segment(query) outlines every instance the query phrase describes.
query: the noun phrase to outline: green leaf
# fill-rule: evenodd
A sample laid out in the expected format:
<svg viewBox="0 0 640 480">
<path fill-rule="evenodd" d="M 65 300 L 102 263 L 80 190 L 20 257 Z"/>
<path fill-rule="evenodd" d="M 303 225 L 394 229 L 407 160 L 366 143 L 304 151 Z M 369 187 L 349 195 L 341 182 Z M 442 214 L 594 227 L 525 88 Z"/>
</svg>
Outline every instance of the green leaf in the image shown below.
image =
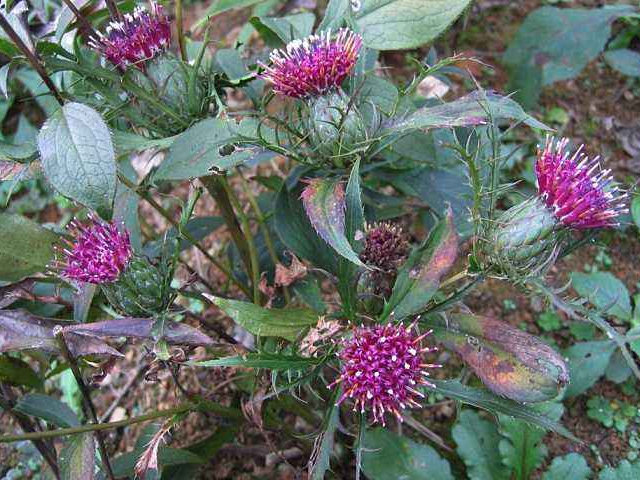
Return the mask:
<svg viewBox="0 0 640 480">
<path fill-rule="evenodd" d="M 317 29 L 318 32 L 331 29 L 332 30 L 337 30 L 343 23 L 345 19 L 351 12 L 351 4 L 350 0 L 330 0 L 326 7 L 323 19 Z"/>
<path fill-rule="evenodd" d="M 395 320 L 400 320 L 419 313 L 424 309 L 438 289 L 442 276 L 446 274 L 452 266 L 457 256 L 458 246 L 458 238 L 453 223 L 452 211 L 449 211 L 444 219 L 435 226 L 423 244 L 412 252 L 409 258 L 399 271 L 391 296 L 388 301 L 381 316 L 383 321 L 393 314 Z"/>
<path fill-rule="evenodd" d="M 285 246 L 299 257 L 309 260 L 315 265 L 334 274 L 338 273 L 338 259 L 333 249 L 317 235 L 308 218 L 302 204 L 299 200 L 301 189 L 297 188 L 290 191 L 284 184 L 276 198 L 275 210 L 275 229 Z"/>
<path fill-rule="evenodd" d="M 367 429 L 364 435 L 362 459 L 362 469 L 368 479 L 373 480 L 454 480 L 449 464 L 446 460 L 440 457 L 436 450 L 429 446 L 417 443 L 405 437 L 399 436 L 383 428 Z"/>
<path fill-rule="evenodd" d="M 640 461 L 635 461 L 633 464 L 628 461 L 623 459 L 616 468 L 611 467 L 607 467 L 601 471 L 598 480 L 637 480 L 640 476 Z"/>
<path fill-rule="evenodd" d="M 29 364 L 17 358 L 4 355 L 0 355 L 0 381 L 15 385 L 23 385 L 35 389 L 39 389 L 42 385 L 42 381 L 38 376 L 35 371 L 31 368 Z"/>
<path fill-rule="evenodd" d="M 480 388 L 470 387 L 462 384 L 458 381 L 450 380 L 444 380 L 430 379 L 436 388 L 424 388 L 429 391 L 434 391 L 448 397 L 458 400 L 463 403 L 483 409 L 493 414 L 499 413 L 519 419 L 523 420 L 528 423 L 559 434 L 574 441 L 579 442 L 579 440 L 564 427 L 555 420 L 529 406 L 507 399 L 500 397 L 484 388 Z"/>
<path fill-rule="evenodd" d="M 588 63 L 597 57 L 604 48 L 611 35 L 611 23 L 620 16 L 633 11 L 632 6 L 621 6 L 593 9 L 578 9 L 560 8 L 545 6 L 534 11 L 527 16 L 504 55 L 503 60 L 512 74 L 511 85 L 516 89 L 526 88 L 526 81 L 536 77 L 535 72 L 540 76 L 540 86 L 546 86 L 558 81 L 575 78 Z M 520 71 L 530 72 L 518 78 L 513 77 Z"/>
<path fill-rule="evenodd" d="M 466 409 L 461 412 L 457 423 L 452 429 L 452 435 L 457 445 L 456 451 L 463 460 L 467 468 L 467 475 L 470 480 L 510 480 L 511 472 L 502 463 L 498 450 L 498 445 L 501 439 L 498 429 L 494 422 L 483 419 L 477 412 Z"/>
<path fill-rule="evenodd" d="M 570 382 L 566 390 L 565 397 L 571 398 L 581 394 L 595 384 L 598 379 L 604 374 L 610 359 L 616 348 L 614 341 L 593 341 L 587 342 L 576 343 L 563 353 L 567 359 L 570 375 Z"/>
<path fill-rule="evenodd" d="M 95 452 L 94 435 L 90 432 L 86 432 L 81 434 L 69 437 L 69 443 L 64 447 L 60 453 L 59 461 L 60 465 L 60 472 L 62 480 L 91 480 L 94 478 L 95 458 Z"/>
<path fill-rule="evenodd" d="M 202 464 L 203 462 L 202 458 L 186 450 L 163 446 L 158 449 L 158 462 L 160 470 L 166 467 L 177 465 Z M 112 466 L 114 474 L 116 478 L 125 478 L 129 477 L 133 478 L 134 474 L 134 468 L 139 457 L 142 453 L 144 449 L 137 449 L 133 451 L 119 456 L 112 460 Z"/>
<path fill-rule="evenodd" d="M 310 358 L 293 355 L 285 355 L 262 352 L 260 353 L 250 353 L 240 356 L 233 356 L 210 360 L 195 362 L 190 364 L 197 367 L 226 367 L 237 366 L 249 368 L 262 368 L 272 370 L 302 370 L 321 362 L 316 358 Z"/>
<path fill-rule="evenodd" d="M 8 160 L 20 162 L 25 162 L 36 159 L 38 153 L 36 145 L 33 143 L 25 143 L 16 145 L 7 143 L 3 141 L 0 141 L 0 160 Z"/>
<path fill-rule="evenodd" d="M 281 47 L 293 40 L 297 39 L 301 39 L 311 34 L 315 21 L 315 16 L 311 13 L 305 12 L 281 17 L 254 17 L 250 19 L 251 25 L 257 30 L 268 45 L 272 47 Z"/>
<path fill-rule="evenodd" d="M 360 158 L 358 158 L 354 164 L 353 164 L 346 190 L 346 208 L 345 231 L 348 241 L 353 245 L 355 240 L 356 232 L 364 230 L 365 224 L 364 212 L 361 195 L 360 178 Z"/>
<path fill-rule="evenodd" d="M 562 327 L 562 322 L 560 317 L 553 311 L 545 311 L 537 318 L 536 322 L 539 327 L 545 332 L 550 332 L 558 330 Z"/>
<path fill-rule="evenodd" d="M 195 124 L 178 136 L 172 144 L 166 157 L 153 176 L 154 181 L 190 179 L 211 174 L 213 170 L 225 171 L 241 164 L 253 156 L 251 149 L 237 148 L 227 155 L 223 147 L 238 141 L 243 128 L 251 123 L 250 118 L 236 125 L 234 121 L 227 121 L 217 118 L 209 118 Z"/>
<path fill-rule="evenodd" d="M 44 270 L 53 257 L 54 253 L 53 247 L 58 240 L 58 236 L 31 220 L 16 214 L 0 213 L 0 280 L 7 281 L 17 281 L 27 276 Z"/>
<path fill-rule="evenodd" d="M 157 139 L 145 137 L 132 132 L 128 132 L 117 130 L 113 130 L 112 133 L 116 151 L 118 156 L 125 155 L 132 152 L 140 152 L 151 149 L 168 149 L 178 136 L 175 136 Z"/>
<path fill-rule="evenodd" d="M 71 102 L 66 104 L 46 121 L 39 133 L 37 141 L 45 176 L 58 192 L 100 212 L 109 212 L 112 207 L 116 191 L 116 176 L 117 172 L 114 149 L 109 129 L 99 113 L 86 105 Z"/>
<path fill-rule="evenodd" d="M 515 480 L 529 480 L 531 474 L 542 462 L 547 454 L 547 450 L 542 441 L 546 432 L 539 428 L 531 426 L 519 420 L 504 415 L 500 416 L 501 429 L 506 438 L 499 443 L 499 449 L 505 464 L 513 468 Z M 551 418 L 557 420 L 562 416 L 563 408 L 561 404 L 548 404 L 544 406 Z"/>
<path fill-rule="evenodd" d="M 638 52 L 628 49 L 618 49 L 616 50 L 607 51 L 604 56 L 609 65 L 623 74 L 627 76 L 636 77 L 640 77 L 640 55 Z"/>
<path fill-rule="evenodd" d="M 212 18 L 220 14 L 233 9 L 238 9 L 245 8 L 262 2 L 266 0 L 215 0 L 207 9 L 201 19 L 193 25 L 192 30 L 198 29 L 207 24 L 210 20 Z"/>
<path fill-rule="evenodd" d="M 525 112 L 519 104 L 510 98 L 483 91 L 475 91 L 454 101 L 431 107 L 424 107 L 419 109 L 395 123 L 390 129 L 395 132 L 405 132 L 417 129 L 426 129 L 450 127 L 471 126 L 480 125 L 486 123 L 491 119 L 495 120 L 508 119 L 522 122 L 531 127 L 546 130 L 552 130 Z"/>
<path fill-rule="evenodd" d="M 640 229 L 640 196 L 636 196 L 633 200 L 631 204 L 631 213 L 633 220 L 637 227 L 638 228 Z"/>
<path fill-rule="evenodd" d="M 363 35 L 364 43 L 367 47 L 379 50 L 395 50 L 416 48 L 434 39 L 459 17 L 471 0 L 367 0 L 362 3 L 361 9 L 355 14 L 356 22 Z"/>
<path fill-rule="evenodd" d="M 185 232 L 189 233 L 196 241 L 200 241 L 219 228 L 224 225 L 224 221 L 221 217 L 215 216 L 206 216 L 204 217 L 196 217 L 189 220 L 183 228 Z M 173 239 L 178 238 L 179 234 L 176 227 L 172 227 L 163 235 L 162 239 L 150 242 L 145 245 L 144 250 L 145 255 L 152 258 L 160 256 L 163 248 L 163 244 L 169 244 Z M 182 251 L 193 246 L 192 243 L 182 238 L 179 245 L 179 250 Z"/>
<path fill-rule="evenodd" d="M 568 370 L 561 356 L 552 348 L 537 338 L 506 323 L 492 318 L 470 315 L 450 315 L 446 320 L 438 318 L 428 323 L 429 327 L 434 329 L 437 339 L 442 342 L 449 348 L 456 351 L 490 390 L 509 399 L 525 403 L 546 401 L 556 397 L 569 380 Z"/>
<path fill-rule="evenodd" d="M 309 181 L 301 196 L 304 207 L 311 224 L 321 238 L 325 241 L 340 255 L 358 266 L 365 267 L 350 244 L 345 232 L 345 216 L 346 204 L 344 187 L 338 180 L 315 178 Z M 350 220 L 350 228 L 354 227 L 358 213 L 353 211 Z M 352 197 L 357 194 L 352 191 Z"/>
<path fill-rule="evenodd" d="M 582 455 L 575 453 L 571 453 L 561 457 L 554 458 L 547 472 L 543 475 L 542 480 L 586 480 L 591 476 L 591 471 L 586 461 Z"/>
<path fill-rule="evenodd" d="M 247 302 L 225 299 L 207 294 L 203 294 L 206 298 L 219 308 L 239 325 L 255 335 L 269 337 L 281 337 L 291 341 L 295 340 L 308 327 L 317 325 L 319 315 L 312 310 L 303 308 L 269 309 Z"/>
<path fill-rule="evenodd" d="M 573 272 L 571 275 L 572 285 L 575 290 L 583 297 L 588 299 L 592 304 L 606 313 L 617 317 L 624 320 L 630 320 L 632 312 L 629 293 L 625 285 L 610 272 L 599 272 L 589 273 Z"/>
<path fill-rule="evenodd" d="M 51 424 L 61 428 L 75 427 L 80 425 L 78 418 L 69 406 L 50 396 L 39 394 L 27 394 L 19 399 L 14 409 L 22 413 L 40 418 Z"/>
</svg>

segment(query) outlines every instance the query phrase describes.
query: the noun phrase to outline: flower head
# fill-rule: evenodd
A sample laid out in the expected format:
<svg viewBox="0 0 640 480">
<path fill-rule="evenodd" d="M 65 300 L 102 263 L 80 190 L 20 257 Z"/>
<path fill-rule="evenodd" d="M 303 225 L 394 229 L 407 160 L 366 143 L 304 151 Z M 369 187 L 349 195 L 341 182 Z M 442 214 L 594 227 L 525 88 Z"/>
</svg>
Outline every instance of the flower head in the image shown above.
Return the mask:
<svg viewBox="0 0 640 480">
<path fill-rule="evenodd" d="M 95 216 L 90 215 L 90 223 L 85 225 L 74 220 L 71 225 L 76 232 L 76 237 L 73 243 L 69 242 L 69 247 L 63 250 L 64 258 L 60 266 L 62 267 L 61 276 L 69 280 L 97 284 L 111 283 L 117 280 L 132 258 L 133 253 L 128 232 L 119 230 L 116 224 L 103 222 Z"/>
<path fill-rule="evenodd" d="M 160 52 L 164 51 L 171 41 L 171 25 L 161 6 L 152 1 L 150 5 L 150 13 L 143 7 L 136 7 L 133 14 L 125 14 L 122 21 L 113 21 L 107 26 L 106 34 L 98 33 L 98 37 L 91 40 L 90 45 L 97 50 L 114 65 L 122 69 L 133 64 L 143 69 L 143 62 L 152 58 Z"/>
<path fill-rule="evenodd" d="M 582 145 L 573 154 L 567 149 L 568 139 L 557 140 L 548 136 L 544 149 L 539 149 L 537 161 L 535 166 L 539 195 L 545 204 L 553 213 L 557 220 L 567 227 L 582 229 L 617 226 L 616 217 L 626 211 L 623 200 L 627 194 L 619 194 L 617 187 L 611 187 L 612 178 L 609 170 L 601 170 L 599 157 L 590 160 L 582 151 Z"/>
<path fill-rule="evenodd" d="M 367 226 L 364 238 L 364 248 L 360 254 L 360 258 L 364 263 L 378 268 L 385 272 L 394 273 L 407 257 L 409 245 L 403 234 L 402 229 L 387 223 L 379 223 L 368 227 Z"/>
<path fill-rule="evenodd" d="M 351 397 L 355 401 L 354 412 L 358 409 L 363 413 L 369 409 L 373 412 L 374 422 L 380 422 L 385 426 L 385 414 L 390 411 L 401 421 L 400 410 L 410 407 L 420 406 L 416 399 L 424 396 L 417 388 L 421 385 L 433 385 L 425 379 L 430 375 L 426 369 L 437 365 L 423 363 L 423 353 L 433 351 L 437 348 L 423 348 L 420 343 L 431 331 L 419 336 L 414 334 L 414 325 L 408 326 L 388 324 L 370 327 L 361 327 L 355 330 L 352 338 L 348 340 L 340 354 L 342 364 L 341 375 L 330 387 L 341 383 L 344 392 L 337 404 Z"/>
<path fill-rule="evenodd" d="M 271 66 L 263 66 L 266 70 L 261 76 L 272 83 L 274 91 L 279 94 L 295 98 L 321 95 L 330 90 L 339 86 L 349 74 L 356 63 L 362 43 L 362 38 L 348 29 L 341 29 L 333 39 L 330 30 L 316 35 L 311 35 L 302 40 L 298 39 L 291 42 L 283 49 L 273 51 L 270 56 Z"/>
</svg>

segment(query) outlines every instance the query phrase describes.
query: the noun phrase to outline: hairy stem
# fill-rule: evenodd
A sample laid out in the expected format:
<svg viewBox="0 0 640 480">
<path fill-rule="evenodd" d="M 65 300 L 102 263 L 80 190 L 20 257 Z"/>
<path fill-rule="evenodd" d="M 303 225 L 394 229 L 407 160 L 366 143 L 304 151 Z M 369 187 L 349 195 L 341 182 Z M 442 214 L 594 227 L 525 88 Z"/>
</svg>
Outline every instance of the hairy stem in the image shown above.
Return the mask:
<svg viewBox="0 0 640 480">
<path fill-rule="evenodd" d="M 228 183 L 226 178 L 222 175 L 210 175 L 200 179 L 209 193 L 216 202 L 219 209 L 224 220 L 230 235 L 237 248 L 249 278 L 253 278 L 251 259 L 249 247 L 246 237 L 246 235 L 243 231 L 228 194 Z"/>
<path fill-rule="evenodd" d="M 260 277 L 260 268 L 258 255 L 257 251 L 251 230 L 249 219 L 242 208 L 237 197 L 227 181 L 223 183 L 224 187 L 230 200 L 232 205 L 236 211 L 237 216 L 243 229 L 250 256 L 251 268 L 253 276 L 252 280 L 253 294 L 253 301 L 256 305 L 260 305 L 261 301 L 261 293 L 259 289 Z"/>
<path fill-rule="evenodd" d="M 54 333 L 58 343 L 62 355 L 68 363 L 75 378 L 83 398 L 83 402 L 86 416 L 91 418 L 95 425 L 100 424 L 95 407 L 93 403 L 88 389 L 85 384 L 76 359 L 70 351 L 64 337 L 64 332 L 62 327 L 54 327 Z M 112 469 L 102 433 L 96 430 L 95 434 L 106 475 L 111 480 L 116 480 Z"/>
<path fill-rule="evenodd" d="M 86 33 L 90 37 L 96 37 L 96 33 L 93 28 L 91 24 L 79 10 L 75 5 L 72 0 L 62 0 L 65 4 L 71 11 L 82 26 Z"/>
<path fill-rule="evenodd" d="M 214 265 L 222 272 L 239 288 L 250 298 L 251 292 L 248 287 L 238 280 L 230 269 L 215 258 L 201 245 L 195 239 L 188 231 L 182 229 L 181 234 L 185 239 L 195 247 Z M 178 230 L 179 228 L 178 224 L 165 209 L 161 206 L 143 189 L 131 181 L 122 174 L 118 174 L 119 180 L 128 188 L 134 192 L 148 203 L 174 227 Z"/>
<path fill-rule="evenodd" d="M 261 209 L 248 183 L 240 171 L 238 171 L 243 189 L 260 225 L 265 241 L 266 246 L 273 264 L 278 265 L 279 261 L 275 248 L 272 236 L 267 223 L 266 218 Z M 286 303 L 290 303 L 291 299 L 288 288 L 284 285 L 283 290 Z"/>
<path fill-rule="evenodd" d="M 5 32 L 11 40 L 25 56 L 29 62 L 36 71 L 55 98 L 62 107 L 64 105 L 64 101 L 60 93 L 50 77 L 48 75 L 36 53 L 31 51 L 14 30 L 4 16 L 0 14 L 0 26 Z"/>
<path fill-rule="evenodd" d="M 183 23 L 183 19 L 182 0 L 175 0 L 175 23 L 177 31 L 177 36 L 180 53 L 182 61 L 188 61 L 187 55 L 184 32 Z"/>
</svg>

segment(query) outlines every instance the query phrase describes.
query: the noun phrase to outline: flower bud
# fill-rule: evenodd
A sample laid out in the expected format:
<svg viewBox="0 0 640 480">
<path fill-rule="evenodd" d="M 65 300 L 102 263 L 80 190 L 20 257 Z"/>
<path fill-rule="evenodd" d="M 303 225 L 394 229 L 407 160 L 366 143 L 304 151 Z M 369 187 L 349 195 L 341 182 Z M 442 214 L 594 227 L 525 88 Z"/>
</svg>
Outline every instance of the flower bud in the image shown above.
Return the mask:
<svg viewBox="0 0 640 480">
<path fill-rule="evenodd" d="M 571 229 L 581 230 L 617 226 L 617 216 L 626 211 L 624 200 L 627 194 L 619 194 L 617 187 L 611 187 L 610 170 L 601 170 L 598 156 L 592 160 L 582 153 L 582 146 L 573 155 L 567 150 L 568 139 L 556 141 L 548 136 L 544 149 L 539 149 L 535 169 L 538 193 L 536 197 L 531 198 L 513 207 L 502 214 L 488 232 L 486 252 L 495 267 L 505 273 L 536 275 L 551 265 Z"/>
</svg>

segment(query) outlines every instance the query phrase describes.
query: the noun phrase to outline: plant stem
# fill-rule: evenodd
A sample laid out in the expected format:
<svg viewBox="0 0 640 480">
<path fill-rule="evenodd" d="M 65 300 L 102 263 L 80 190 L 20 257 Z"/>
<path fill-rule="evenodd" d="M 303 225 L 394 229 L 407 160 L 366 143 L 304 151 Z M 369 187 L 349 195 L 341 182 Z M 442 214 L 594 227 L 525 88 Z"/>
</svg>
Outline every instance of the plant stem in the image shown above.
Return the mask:
<svg viewBox="0 0 640 480">
<path fill-rule="evenodd" d="M 228 182 L 225 181 L 223 184 L 232 205 L 236 211 L 239 220 L 242 227 L 249 250 L 251 265 L 251 271 L 253 275 L 252 283 L 253 289 L 253 300 L 254 304 L 259 305 L 261 304 L 261 293 L 259 289 L 260 277 L 260 268 L 258 254 L 253 237 L 249 220 Z"/>
<path fill-rule="evenodd" d="M 253 278 L 252 267 L 249 245 L 246 238 L 246 234 L 242 231 L 241 227 L 228 194 L 228 183 L 226 178 L 222 175 L 209 175 L 200 179 L 210 195 L 214 198 L 232 238 L 238 250 L 246 271 L 249 278 Z"/>
<path fill-rule="evenodd" d="M 31 51 L 14 30 L 4 16 L 0 14 L 0 25 L 11 40 L 25 56 L 29 62 L 36 71 L 57 101 L 62 106 L 64 105 L 64 101 L 59 91 L 45 70 L 37 54 Z"/>
<path fill-rule="evenodd" d="M 91 399 L 90 393 L 85 384 L 76 359 L 70 351 L 64 337 L 64 329 L 57 325 L 54 329 L 54 334 L 57 340 L 62 355 L 69 365 L 75 378 L 83 398 L 85 410 L 85 415 L 90 416 L 95 426 L 100 424 L 95 407 Z M 107 477 L 111 480 L 115 480 L 115 478 L 109 459 L 102 432 L 96 430 L 95 434 L 103 464 Z"/>
<path fill-rule="evenodd" d="M 248 183 L 238 168 L 238 173 L 240 177 L 243 190 L 248 200 L 256 215 L 258 221 L 262 230 L 266 246 L 274 266 L 278 264 L 279 261 L 272 237 L 265 217 Z M 286 303 L 290 303 L 291 299 L 288 287 L 284 286 L 283 291 Z"/>
<path fill-rule="evenodd" d="M 25 432 L 38 433 L 30 419 L 26 416 L 12 410 L 14 403 L 13 399 L 8 397 L 11 393 L 8 387 L 3 384 L 0 384 L 2 388 L 2 395 L 0 395 L 0 407 L 9 413 Z M 56 480 L 60 480 L 60 475 L 55 454 L 51 445 L 42 439 L 33 439 L 32 442 L 43 458 L 49 466 Z"/>
<path fill-rule="evenodd" d="M 119 10 L 115 1 L 116 0 L 105 0 L 105 3 L 110 13 L 112 18 L 120 21 L 122 20 L 122 16 Z"/>
<path fill-rule="evenodd" d="M 82 26 L 87 33 L 89 37 L 96 37 L 96 34 L 91 24 L 79 10 L 75 5 L 72 0 L 62 0 L 65 4 L 72 12 L 78 21 Z"/>
<path fill-rule="evenodd" d="M 183 25 L 183 21 L 182 0 L 175 0 L 175 21 L 177 32 L 178 43 L 182 60 L 186 62 L 188 60 L 187 55 Z"/>
<path fill-rule="evenodd" d="M 214 257 L 203 247 L 198 243 L 188 231 L 182 229 L 181 235 L 195 247 L 213 264 L 221 271 L 239 288 L 249 297 L 251 297 L 251 292 L 248 287 L 237 279 L 231 270 Z M 146 201 L 174 227 L 180 231 L 178 224 L 165 209 L 156 202 L 149 194 L 119 172 L 118 178 L 124 185 Z"/>
<path fill-rule="evenodd" d="M 95 424 L 87 424 L 77 427 L 68 428 L 29 433 L 30 434 L 0 436 L 0 443 L 7 443 L 28 440 L 51 438 L 79 434 L 89 432 L 94 432 L 125 427 L 131 425 L 169 416 L 191 410 L 197 409 L 197 404 L 191 402 L 176 406 L 170 409 L 158 410 L 136 417 L 114 422 Z"/>
</svg>

